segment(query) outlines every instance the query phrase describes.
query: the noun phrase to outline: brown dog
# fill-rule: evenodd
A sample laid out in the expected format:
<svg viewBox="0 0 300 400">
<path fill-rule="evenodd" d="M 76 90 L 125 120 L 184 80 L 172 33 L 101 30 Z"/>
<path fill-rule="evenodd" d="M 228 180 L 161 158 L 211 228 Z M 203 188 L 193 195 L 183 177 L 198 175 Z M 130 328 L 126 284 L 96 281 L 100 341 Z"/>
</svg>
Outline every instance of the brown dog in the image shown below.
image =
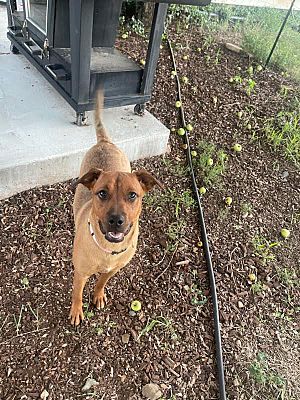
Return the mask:
<svg viewBox="0 0 300 400">
<path fill-rule="evenodd" d="M 103 308 L 106 300 L 104 288 L 108 280 L 130 261 L 136 251 L 139 228 L 138 222 L 142 204 L 142 196 L 156 184 L 161 185 L 152 175 L 143 170 L 131 173 L 130 163 L 124 153 L 111 142 L 101 122 L 101 111 L 103 104 L 103 95 L 99 91 L 96 105 L 95 118 L 97 144 L 88 151 L 83 160 L 80 171 L 80 177 L 75 184 L 82 184 L 77 187 L 73 207 L 76 231 L 75 236 L 73 254 L 74 273 L 72 303 L 70 314 L 71 323 L 77 325 L 84 319 L 82 307 L 82 293 L 87 280 L 92 274 L 101 273 L 96 285 L 93 298 L 93 303 L 98 309 Z"/>
</svg>

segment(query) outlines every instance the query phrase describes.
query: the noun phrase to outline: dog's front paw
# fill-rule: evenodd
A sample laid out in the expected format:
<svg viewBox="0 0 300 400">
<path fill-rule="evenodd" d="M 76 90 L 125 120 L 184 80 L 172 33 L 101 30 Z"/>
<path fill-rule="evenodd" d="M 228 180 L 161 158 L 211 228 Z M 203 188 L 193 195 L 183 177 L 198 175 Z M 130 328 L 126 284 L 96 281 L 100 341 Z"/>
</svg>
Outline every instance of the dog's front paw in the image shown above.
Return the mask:
<svg viewBox="0 0 300 400">
<path fill-rule="evenodd" d="M 82 308 L 82 304 L 80 304 L 72 303 L 71 309 L 70 312 L 69 317 L 71 320 L 71 324 L 77 327 L 84 318 L 84 316 Z"/>
<path fill-rule="evenodd" d="M 102 290 L 96 291 L 94 292 L 93 303 L 97 309 L 104 308 L 105 304 L 107 301 L 106 294 L 105 296 L 104 289 L 100 289 Z"/>
</svg>

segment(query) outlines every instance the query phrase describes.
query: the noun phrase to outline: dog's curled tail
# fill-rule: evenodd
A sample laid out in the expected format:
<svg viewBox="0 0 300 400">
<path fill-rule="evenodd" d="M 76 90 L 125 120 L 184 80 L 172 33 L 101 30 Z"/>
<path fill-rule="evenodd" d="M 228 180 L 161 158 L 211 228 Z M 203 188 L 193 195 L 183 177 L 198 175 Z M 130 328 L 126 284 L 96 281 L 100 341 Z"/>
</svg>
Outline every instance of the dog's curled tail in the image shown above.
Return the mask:
<svg viewBox="0 0 300 400">
<path fill-rule="evenodd" d="M 110 142 L 111 140 L 104 127 L 102 123 L 102 112 L 104 104 L 104 95 L 103 90 L 98 90 L 96 94 L 96 99 L 95 120 L 95 125 L 97 141 L 98 143 L 102 141 L 106 141 Z"/>
</svg>

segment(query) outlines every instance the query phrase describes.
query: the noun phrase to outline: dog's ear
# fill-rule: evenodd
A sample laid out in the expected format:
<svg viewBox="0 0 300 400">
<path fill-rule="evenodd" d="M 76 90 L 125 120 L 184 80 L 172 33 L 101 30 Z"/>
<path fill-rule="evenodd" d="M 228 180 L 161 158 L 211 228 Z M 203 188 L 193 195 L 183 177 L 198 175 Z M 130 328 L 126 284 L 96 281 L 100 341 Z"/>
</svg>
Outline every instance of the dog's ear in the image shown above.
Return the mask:
<svg viewBox="0 0 300 400">
<path fill-rule="evenodd" d="M 163 188 L 163 186 L 160 181 L 155 178 L 155 177 L 145 170 L 138 170 L 140 171 L 136 171 L 132 174 L 136 175 L 136 176 L 144 191 L 144 192 L 148 192 L 149 191 L 156 185 L 158 185 L 162 190 Z"/>
<path fill-rule="evenodd" d="M 102 172 L 102 170 L 94 167 L 95 168 L 91 168 L 89 171 L 76 181 L 75 185 L 77 186 L 80 183 L 84 185 L 89 189 L 92 189 L 95 183 L 99 177 Z"/>
</svg>

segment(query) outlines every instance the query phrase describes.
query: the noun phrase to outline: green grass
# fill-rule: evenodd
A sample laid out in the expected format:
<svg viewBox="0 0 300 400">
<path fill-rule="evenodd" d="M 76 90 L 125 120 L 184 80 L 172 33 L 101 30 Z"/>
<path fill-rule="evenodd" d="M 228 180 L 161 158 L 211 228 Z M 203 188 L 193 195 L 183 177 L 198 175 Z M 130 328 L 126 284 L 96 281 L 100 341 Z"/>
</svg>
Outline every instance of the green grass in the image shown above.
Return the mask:
<svg viewBox="0 0 300 400">
<path fill-rule="evenodd" d="M 291 288 L 300 286 L 300 282 L 298 276 L 297 278 L 296 269 L 293 267 L 276 267 L 276 269 L 278 277 L 282 284 L 286 286 Z"/>
<path fill-rule="evenodd" d="M 241 210 L 242 215 L 246 215 L 250 214 L 252 210 L 252 206 L 251 204 L 246 202 L 243 202 L 240 204 Z"/>
<path fill-rule="evenodd" d="M 259 294 L 261 294 L 265 289 L 265 285 L 260 281 L 258 281 L 254 283 L 251 286 L 251 290 L 254 295 Z"/>
<path fill-rule="evenodd" d="M 261 12 L 259 17 L 253 14 L 247 23 L 243 32 L 242 43 L 243 48 L 255 57 L 255 59 L 262 63 L 266 61 L 281 25 L 286 12 L 279 10 L 265 9 L 263 13 Z M 300 52 L 300 48 L 299 33 L 293 29 L 293 25 L 299 24 L 300 14 L 295 12 L 290 18 L 282 34 L 270 61 L 270 66 L 275 66 L 281 70 L 286 71 L 299 81 L 300 79 L 300 70 L 299 66 Z"/>
<path fill-rule="evenodd" d="M 159 327 L 164 329 L 168 331 L 171 335 L 171 339 L 176 339 L 177 335 L 175 330 L 170 320 L 162 316 L 153 319 L 148 322 L 146 326 L 142 329 L 138 336 L 138 340 L 139 339 L 146 334 L 150 333 L 155 327 Z"/>
<path fill-rule="evenodd" d="M 178 190 L 172 189 L 167 189 L 165 192 L 157 194 L 157 193 L 146 194 L 143 200 L 144 204 L 148 207 L 155 207 L 156 210 L 161 208 L 167 205 L 171 209 L 174 214 L 176 218 L 180 218 L 181 213 L 185 210 L 185 211 L 195 207 L 196 203 L 193 197 L 193 192 L 189 189 L 185 190 L 179 193 Z"/>
<path fill-rule="evenodd" d="M 282 151 L 286 158 L 292 161 L 296 165 L 300 168 L 300 107 L 298 99 L 293 111 L 283 111 L 278 114 L 273 118 L 268 120 L 266 124 L 263 132 L 268 143 L 270 143 L 273 148 L 277 150 Z"/>
<path fill-rule="evenodd" d="M 254 7 L 233 6 L 225 5 L 213 5 L 202 8 L 193 6 L 171 5 L 168 12 L 168 22 L 173 24 L 176 20 L 176 26 L 182 30 L 189 24 L 195 25 L 201 28 L 209 39 L 202 48 L 208 49 L 214 41 L 215 34 L 225 34 L 229 36 L 233 35 L 235 39 L 240 38 L 242 47 L 248 52 L 253 55 L 258 62 L 264 64 L 268 56 L 287 11 L 285 10 Z M 300 11 L 293 11 L 289 18 L 277 45 L 269 64 L 289 73 L 295 79 L 300 80 L 300 69 L 299 65 L 300 53 L 300 47 L 299 32 L 294 28 L 300 25 Z M 245 17 L 244 23 L 230 24 L 230 18 L 234 16 Z M 210 17 L 209 13 L 215 13 L 219 15 L 219 19 Z"/>
<path fill-rule="evenodd" d="M 197 147 L 197 152 L 198 156 L 193 158 L 193 162 L 195 170 L 200 180 L 202 187 L 202 182 L 205 187 L 215 186 L 219 186 L 221 182 L 223 173 L 225 172 L 226 165 L 228 158 L 227 154 L 221 149 L 217 150 L 216 146 L 210 143 L 205 141 L 200 141 Z M 213 163 L 211 166 L 208 160 L 213 159 Z"/>
<path fill-rule="evenodd" d="M 250 364 L 249 369 L 250 376 L 256 384 L 264 386 L 270 388 L 275 394 L 276 392 L 277 399 L 284 399 L 284 394 L 286 390 L 286 383 L 284 379 L 280 376 L 272 371 L 268 364 L 267 356 L 265 353 L 259 352 L 255 360 Z"/>
<path fill-rule="evenodd" d="M 271 242 L 264 237 L 262 236 L 255 236 L 252 242 L 252 244 L 254 248 L 255 254 L 260 258 L 263 265 L 267 265 L 270 261 L 274 261 L 275 257 L 272 251 L 273 248 L 278 246 L 281 244 L 278 242 Z"/>
</svg>

